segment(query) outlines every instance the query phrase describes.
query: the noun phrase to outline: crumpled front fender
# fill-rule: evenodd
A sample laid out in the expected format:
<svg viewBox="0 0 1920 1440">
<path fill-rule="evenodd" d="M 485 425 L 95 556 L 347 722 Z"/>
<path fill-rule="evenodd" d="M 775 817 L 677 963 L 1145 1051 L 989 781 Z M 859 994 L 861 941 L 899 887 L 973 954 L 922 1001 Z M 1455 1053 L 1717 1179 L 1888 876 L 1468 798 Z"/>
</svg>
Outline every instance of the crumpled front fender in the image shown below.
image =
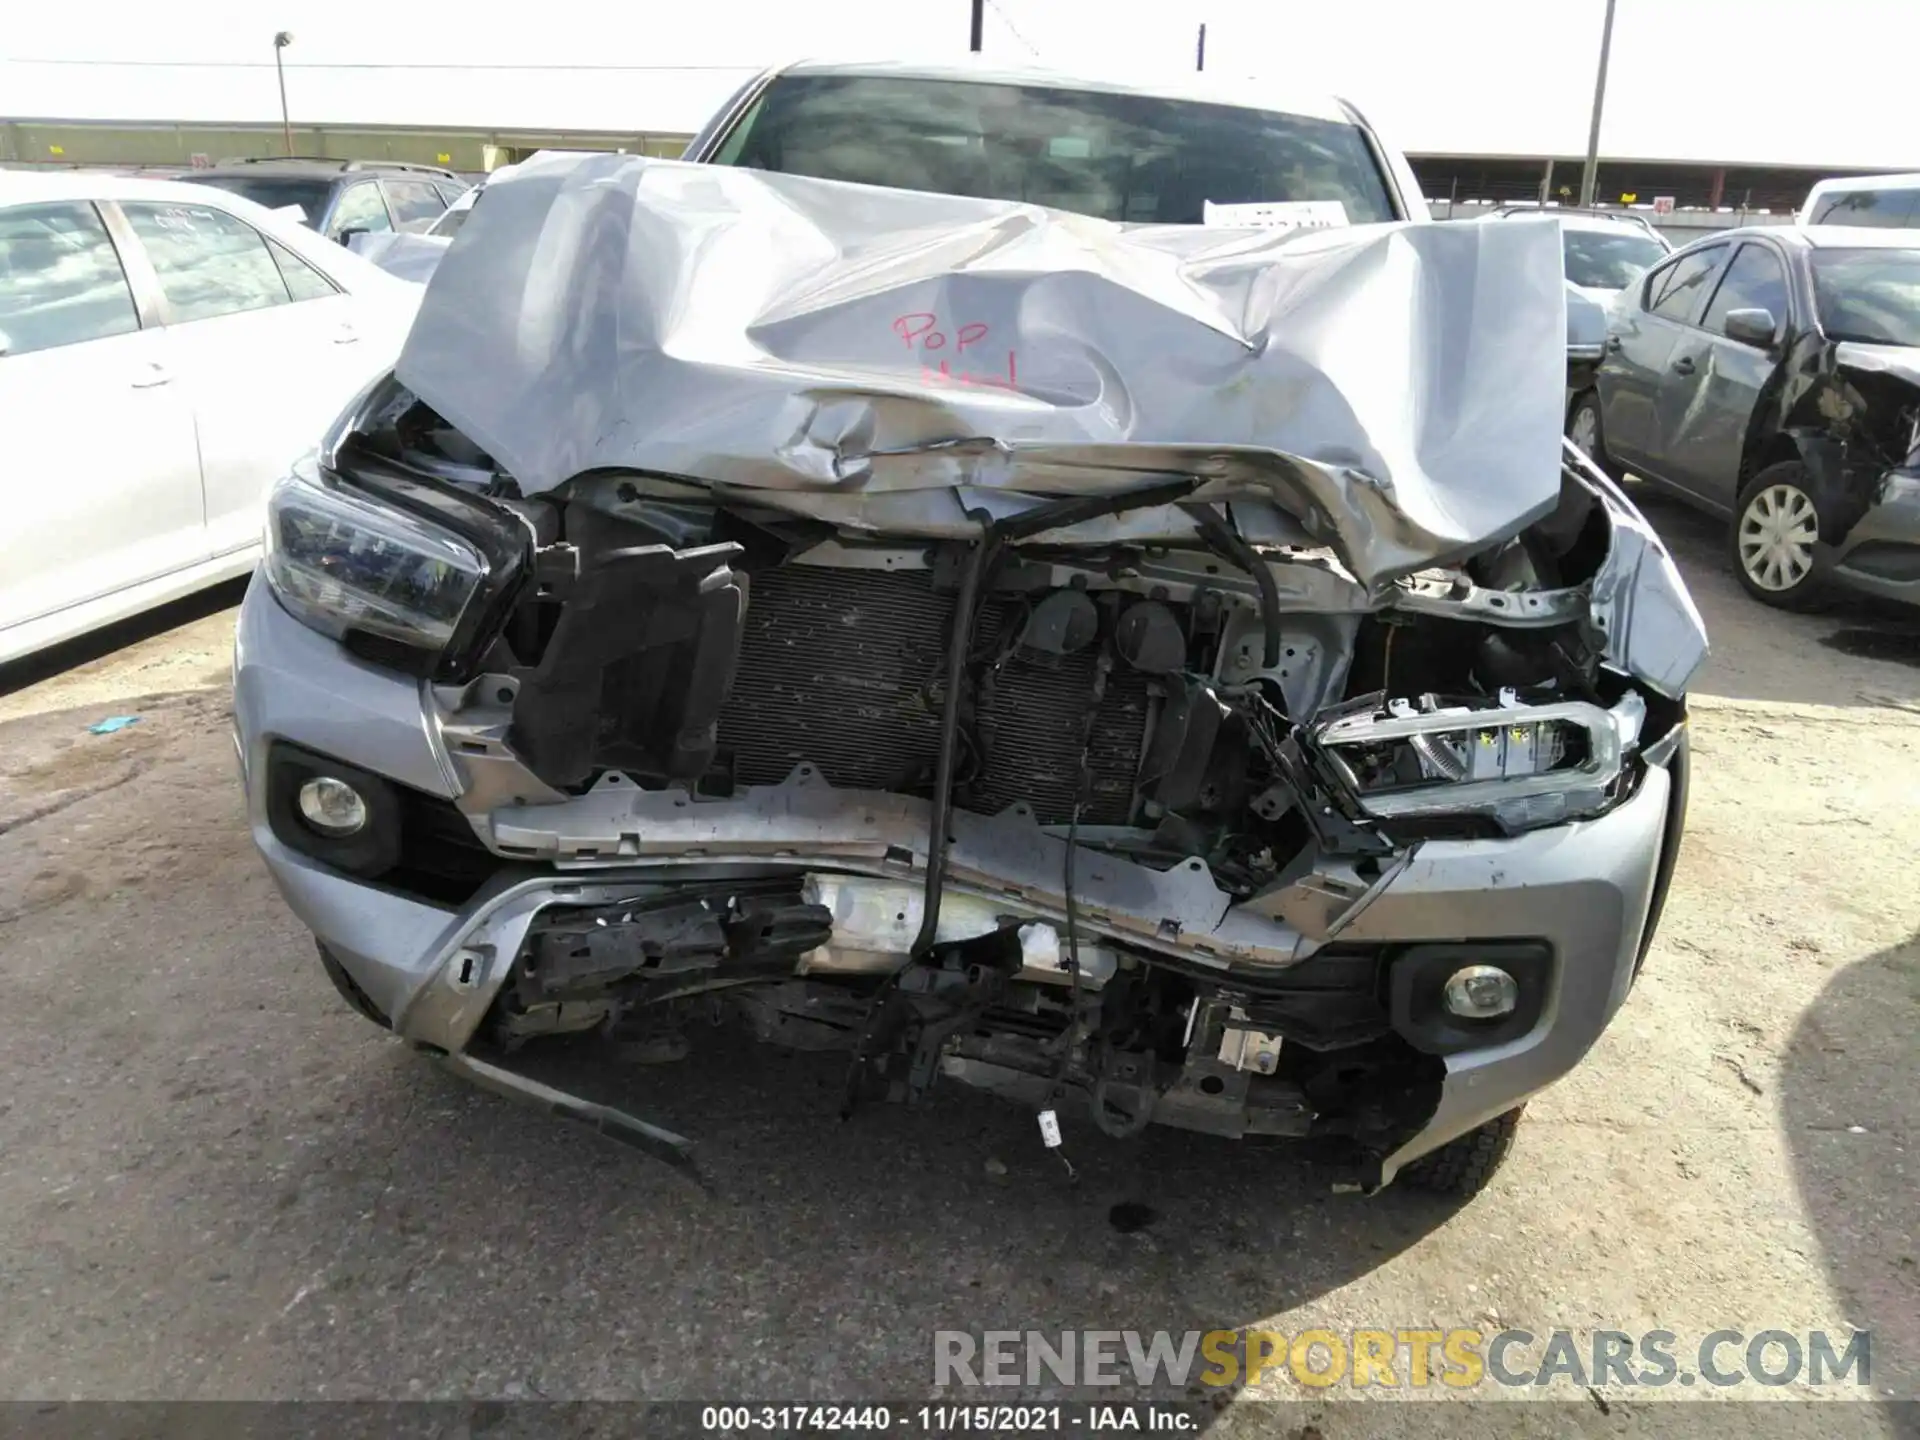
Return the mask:
<svg viewBox="0 0 1920 1440">
<path fill-rule="evenodd" d="M 1871 475 L 1862 475 L 1860 463 L 1850 460 L 1848 443 L 1832 434 L 1809 428 L 1796 428 L 1785 433 L 1794 444 L 1805 467 L 1820 521 L 1819 541 L 1828 546 L 1839 545 L 1870 508 L 1877 487 Z M 1877 475 L 1880 467 L 1868 467 Z"/>
<path fill-rule="evenodd" d="M 1667 547 L 1622 491 L 1569 442 L 1565 448 L 1568 470 L 1606 510 L 1612 535 L 1608 555 L 1590 582 L 1589 620 L 1600 636 L 1600 651 L 1608 663 L 1669 699 L 1682 697 L 1710 651 L 1705 624 Z"/>
</svg>

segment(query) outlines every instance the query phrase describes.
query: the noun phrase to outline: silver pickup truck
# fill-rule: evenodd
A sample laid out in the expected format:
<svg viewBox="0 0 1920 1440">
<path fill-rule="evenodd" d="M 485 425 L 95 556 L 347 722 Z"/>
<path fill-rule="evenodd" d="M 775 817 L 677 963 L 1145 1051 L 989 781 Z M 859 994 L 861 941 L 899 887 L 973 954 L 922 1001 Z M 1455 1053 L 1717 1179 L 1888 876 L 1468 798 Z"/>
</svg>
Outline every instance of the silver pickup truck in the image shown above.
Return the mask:
<svg viewBox="0 0 1920 1440">
<path fill-rule="evenodd" d="M 1354 1182 L 1476 1190 L 1506 1151 L 1524 1101 L 1579 1062 L 1628 995 L 1656 927 L 1686 813 L 1686 685 L 1706 652 L 1701 622 L 1665 550 L 1625 497 L 1561 439 L 1562 265 L 1550 221 L 1430 225 L 1407 165 L 1349 106 L 1326 98 L 1131 89 L 1022 73 L 814 64 L 757 79 L 673 162 L 614 155 L 538 157 L 487 190 L 434 274 L 404 356 L 272 496 L 267 558 L 238 626 L 234 719 L 255 841 L 347 1002 L 459 1073 L 684 1162 L 692 1142 L 526 1077 L 514 1054 L 569 1031 L 644 1036 L 718 1014 L 764 1042 L 846 1055 L 845 1110 L 956 1081 L 1035 1109 L 1047 1143 L 1076 1123 L 1122 1138 L 1159 1123 L 1223 1136 L 1324 1137 L 1349 1154 Z"/>
</svg>

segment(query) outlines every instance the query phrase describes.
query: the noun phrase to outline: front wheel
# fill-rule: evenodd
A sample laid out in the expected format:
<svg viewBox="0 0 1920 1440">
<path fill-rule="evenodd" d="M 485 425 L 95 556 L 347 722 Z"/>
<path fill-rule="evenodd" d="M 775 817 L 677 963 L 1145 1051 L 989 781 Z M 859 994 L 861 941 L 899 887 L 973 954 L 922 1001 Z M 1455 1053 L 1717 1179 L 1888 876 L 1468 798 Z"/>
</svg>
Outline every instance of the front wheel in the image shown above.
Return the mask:
<svg viewBox="0 0 1920 1440">
<path fill-rule="evenodd" d="M 1589 389 L 1577 398 L 1569 415 L 1567 430 L 1567 437 L 1605 473 L 1618 479 L 1617 474 L 1606 453 L 1599 401 L 1595 391 Z"/>
<path fill-rule="evenodd" d="M 1493 1119 L 1412 1162 L 1399 1172 L 1400 1182 L 1419 1189 L 1464 1199 L 1477 1194 L 1485 1187 L 1510 1152 L 1525 1108 L 1524 1104 Z"/>
<path fill-rule="evenodd" d="M 1730 537 L 1731 555 L 1737 576 L 1748 593 L 1764 603 L 1786 609 L 1801 609 L 1819 594 L 1821 577 L 1817 551 L 1821 518 L 1803 465 L 1795 459 L 1766 467 L 1748 481 L 1738 496 Z"/>
</svg>

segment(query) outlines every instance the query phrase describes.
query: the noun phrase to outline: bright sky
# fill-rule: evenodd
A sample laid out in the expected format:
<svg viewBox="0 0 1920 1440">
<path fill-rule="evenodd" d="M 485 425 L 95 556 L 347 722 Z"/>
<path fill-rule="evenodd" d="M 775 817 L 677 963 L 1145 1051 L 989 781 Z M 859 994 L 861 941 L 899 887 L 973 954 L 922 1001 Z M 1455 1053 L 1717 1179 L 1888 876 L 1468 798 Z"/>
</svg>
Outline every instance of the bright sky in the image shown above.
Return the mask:
<svg viewBox="0 0 1920 1440">
<path fill-rule="evenodd" d="M 396 0 L 94 0 L 82 6 L 12 4 L 0 29 L 0 118 L 278 120 L 271 35 L 293 31 L 286 85 L 295 121 L 689 132 L 756 68 L 788 58 L 958 57 L 967 47 L 968 0 L 657 0 L 647 5 L 568 0 L 484 7 Z M 1404 150 L 1479 153 L 1583 153 L 1605 0 L 1196 0 L 1189 8 L 1134 0 L 989 0 L 985 49 L 989 59 L 1093 73 L 1148 75 L 1192 68 L 1197 24 L 1208 23 L 1208 69 L 1338 92 L 1358 105 Z M 1915 56 L 1920 54 L 1920 0 L 1618 0 L 1603 155 L 1920 170 L 1920 127 L 1913 120 Z"/>
</svg>

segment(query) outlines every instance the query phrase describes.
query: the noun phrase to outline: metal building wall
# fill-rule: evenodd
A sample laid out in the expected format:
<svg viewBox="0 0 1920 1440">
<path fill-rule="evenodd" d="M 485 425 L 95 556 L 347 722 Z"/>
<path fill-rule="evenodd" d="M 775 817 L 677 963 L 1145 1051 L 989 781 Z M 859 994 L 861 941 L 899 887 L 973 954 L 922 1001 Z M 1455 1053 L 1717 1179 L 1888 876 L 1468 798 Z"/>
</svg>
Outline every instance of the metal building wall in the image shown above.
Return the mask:
<svg viewBox="0 0 1920 1440">
<path fill-rule="evenodd" d="M 121 124 L 22 120 L 0 122 L 0 162 L 18 165 L 93 165 L 188 166 L 236 157 L 279 155 L 286 150 L 280 125 Z M 464 172 L 481 172 L 544 148 L 617 150 L 673 158 L 681 154 L 689 135 L 638 132 L 629 134 L 515 130 L 433 130 L 403 127 L 292 126 L 294 153 L 348 159 L 399 160 L 438 165 Z"/>
</svg>

